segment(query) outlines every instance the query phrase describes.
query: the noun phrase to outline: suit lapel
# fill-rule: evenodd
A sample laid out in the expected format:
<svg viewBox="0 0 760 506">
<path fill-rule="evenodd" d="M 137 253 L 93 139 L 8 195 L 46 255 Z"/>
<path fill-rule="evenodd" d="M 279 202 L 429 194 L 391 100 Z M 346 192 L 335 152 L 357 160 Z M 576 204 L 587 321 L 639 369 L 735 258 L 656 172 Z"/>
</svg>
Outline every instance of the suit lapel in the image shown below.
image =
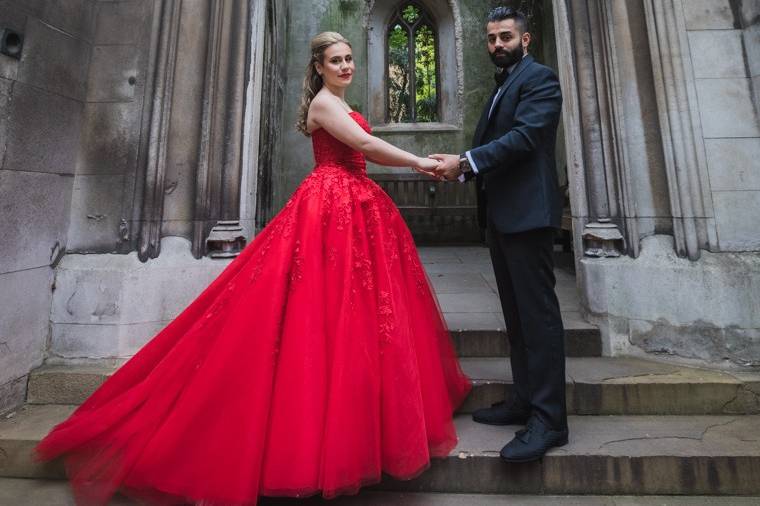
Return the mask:
<svg viewBox="0 0 760 506">
<path fill-rule="evenodd" d="M 494 115 L 500 101 L 506 92 L 516 79 L 534 60 L 531 55 L 526 55 L 509 75 L 501 90 L 494 100 L 494 103 L 492 109 L 494 112 L 488 118 L 489 122 Z"/>
</svg>

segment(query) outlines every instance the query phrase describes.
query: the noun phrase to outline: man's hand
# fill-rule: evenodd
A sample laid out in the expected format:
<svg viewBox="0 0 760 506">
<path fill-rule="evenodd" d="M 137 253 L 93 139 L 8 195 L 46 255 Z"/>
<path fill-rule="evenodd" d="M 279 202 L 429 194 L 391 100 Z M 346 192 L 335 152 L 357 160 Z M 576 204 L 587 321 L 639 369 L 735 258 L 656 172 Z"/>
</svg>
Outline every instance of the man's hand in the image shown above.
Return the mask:
<svg viewBox="0 0 760 506">
<path fill-rule="evenodd" d="M 449 154 L 433 154 L 428 157 L 435 160 L 436 160 L 440 163 L 438 167 L 435 171 L 437 175 L 449 181 L 455 181 L 462 174 L 459 165 L 459 155 Z"/>
</svg>

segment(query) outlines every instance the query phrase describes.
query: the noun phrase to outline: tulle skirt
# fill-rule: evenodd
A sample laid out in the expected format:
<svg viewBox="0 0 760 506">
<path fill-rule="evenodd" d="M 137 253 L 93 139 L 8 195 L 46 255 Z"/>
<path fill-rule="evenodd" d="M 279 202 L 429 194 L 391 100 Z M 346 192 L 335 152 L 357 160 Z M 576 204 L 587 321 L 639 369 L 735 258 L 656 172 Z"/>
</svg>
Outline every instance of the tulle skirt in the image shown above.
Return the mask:
<svg viewBox="0 0 760 506">
<path fill-rule="evenodd" d="M 103 504 L 118 490 L 159 505 L 189 501 L 218 505 L 255 504 L 258 496 L 303 496 L 320 493 L 327 497 L 355 492 L 362 486 L 379 481 L 382 473 L 401 479 L 412 478 L 427 468 L 431 457 L 447 456 L 457 442 L 452 414 L 471 388 L 459 365 L 448 333 L 406 225 L 389 197 L 364 174 L 329 165 L 317 167 L 298 189 L 282 211 L 179 316 L 149 342 L 37 446 L 37 456 L 45 461 L 62 456 L 79 504 Z"/>
</svg>

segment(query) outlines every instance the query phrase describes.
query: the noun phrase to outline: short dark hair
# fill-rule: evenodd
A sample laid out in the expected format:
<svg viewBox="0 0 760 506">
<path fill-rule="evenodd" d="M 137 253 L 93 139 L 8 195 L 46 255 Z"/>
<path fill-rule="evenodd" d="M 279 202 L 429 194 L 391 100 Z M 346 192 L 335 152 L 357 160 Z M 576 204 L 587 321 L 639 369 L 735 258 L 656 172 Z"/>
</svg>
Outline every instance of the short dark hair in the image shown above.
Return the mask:
<svg viewBox="0 0 760 506">
<path fill-rule="evenodd" d="M 521 34 L 528 32 L 528 21 L 526 16 L 521 11 L 505 6 L 497 6 L 490 11 L 487 17 L 487 23 L 502 21 L 508 19 L 513 19 Z"/>
</svg>

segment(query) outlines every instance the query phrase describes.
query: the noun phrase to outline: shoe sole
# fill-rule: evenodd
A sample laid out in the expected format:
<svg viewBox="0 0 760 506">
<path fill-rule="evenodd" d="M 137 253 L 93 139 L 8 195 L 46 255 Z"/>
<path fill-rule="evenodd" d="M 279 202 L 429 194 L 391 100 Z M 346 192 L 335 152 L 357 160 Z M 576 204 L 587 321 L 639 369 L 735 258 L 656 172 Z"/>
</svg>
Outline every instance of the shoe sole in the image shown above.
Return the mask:
<svg viewBox="0 0 760 506">
<path fill-rule="evenodd" d="M 499 455 L 505 462 L 512 463 L 524 463 L 533 462 L 539 460 L 544 456 L 546 452 L 544 454 L 539 456 L 522 459 L 513 459 L 504 457 L 504 456 Z M 556 444 L 549 447 L 546 451 L 548 452 L 550 449 L 564 446 L 569 443 L 569 438 L 564 438 L 566 439 L 560 441 Z"/>
</svg>

